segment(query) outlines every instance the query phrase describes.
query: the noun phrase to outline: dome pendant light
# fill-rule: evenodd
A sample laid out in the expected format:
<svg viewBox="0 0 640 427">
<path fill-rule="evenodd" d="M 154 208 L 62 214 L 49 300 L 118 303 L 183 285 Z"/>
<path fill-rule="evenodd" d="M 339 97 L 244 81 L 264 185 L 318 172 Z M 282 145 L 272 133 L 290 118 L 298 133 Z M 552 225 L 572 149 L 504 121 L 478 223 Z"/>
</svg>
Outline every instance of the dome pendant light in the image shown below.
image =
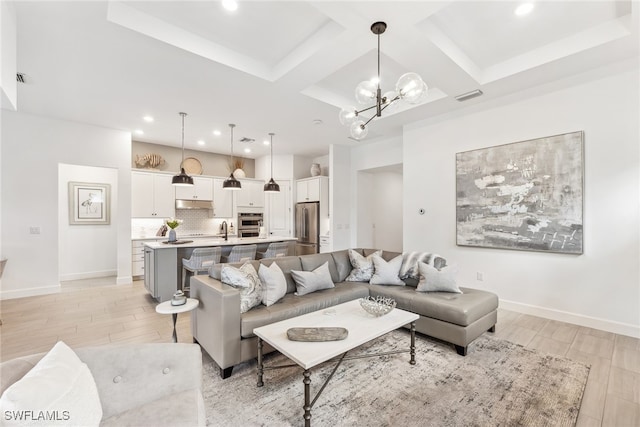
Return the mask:
<svg viewBox="0 0 640 427">
<path fill-rule="evenodd" d="M 233 171 L 231 171 L 230 175 L 223 183 L 223 189 L 230 190 L 241 190 L 241 183 L 234 176 Z M 235 124 L 229 124 L 231 131 L 231 164 L 233 165 L 234 161 L 233 150 L 233 129 L 235 126 Z"/>
<path fill-rule="evenodd" d="M 270 151 L 271 173 L 271 178 L 268 183 L 264 185 L 264 192 L 269 193 L 273 193 L 280 192 L 280 188 L 278 184 L 274 181 L 273 176 L 273 139 L 274 133 L 269 133 L 271 139 L 270 146 Z"/>
<path fill-rule="evenodd" d="M 182 119 L 182 157 L 181 170 L 180 174 L 173 176 L 172 181 L 173 186 L 191 186 L 195 184 L 192 177 L 186 174 L 185 170 L 182 166 L 184 163 L 184 125 L 185 117 L 188 113 L 180 112 Z"/>
</svg>

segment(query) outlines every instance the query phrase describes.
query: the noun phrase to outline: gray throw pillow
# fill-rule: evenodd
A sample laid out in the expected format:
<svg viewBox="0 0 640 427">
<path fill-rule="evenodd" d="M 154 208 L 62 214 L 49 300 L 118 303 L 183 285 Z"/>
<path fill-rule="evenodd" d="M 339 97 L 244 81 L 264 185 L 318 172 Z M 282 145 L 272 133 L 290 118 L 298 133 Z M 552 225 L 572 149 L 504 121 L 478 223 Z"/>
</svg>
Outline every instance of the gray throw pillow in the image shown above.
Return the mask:
<svg viewBox="0 0 640 427">
<path fill-rule="evenodd" d="M 399 273 L 402 262 L 402 255 L 399 255 L 388 262 L 380 256 L 373 256 L 372 259 L 374 267 L 374 273 L 370 281 L 370 284 L 381 285 L 386 285 L 403 286 L 406 284 L 399 278 Z"/>
<path fill-rule="evenodd" d="M 258 274 L 263 285 L 262 303 L 266 306 L 271 306 L 286 295 L 287 287 L 286 279 L 281 269 L 275 261 L 268 267 L 262 264 L 261 264 L 258 271 Z"/>
<path fill-rule="evenodd" d="M 326 262 L 310 272 L 306 271 L 299 271 L 291 270 L 291 274 L 296 284 L 296 295 L 300 296 L 320 290 L 333 288 L 334 286 L 329 269 L 328 262 Z"/>
<path fill-rule="evenodd" d="M 373 256 L 382 256 L 382 250 L 379 250 L 366 257 L 363 256 L 353 249 L 349 249 L 348 252 L 351 264 L 353 268 L 352 270 L 345 280 L 346 281 L 369 282 L 372 276 L 374 271 L 373 261 L 372 260 Z"/>
<path fill-rule="evenodd" d="M 239 289 L 241 303 L 240 310 L 242 314 L 254 307 L 261 304 L 262 300 L 262 284 L 258 275 L 254 267 L 249 263 L 245 263 L 239 268 L 228 265 L 224 266 L 221 271 L 221 282 Z"/>
<path fill-rule="evenodd" d="M 427 264 L 420 262 L 418 266 L 421 278 L 416 290 L 419 292 L 439 292 L 462 293 L 457 284 L 455 278 L 457 271 L 451 266 L 439 270 Z"/>
</svg>

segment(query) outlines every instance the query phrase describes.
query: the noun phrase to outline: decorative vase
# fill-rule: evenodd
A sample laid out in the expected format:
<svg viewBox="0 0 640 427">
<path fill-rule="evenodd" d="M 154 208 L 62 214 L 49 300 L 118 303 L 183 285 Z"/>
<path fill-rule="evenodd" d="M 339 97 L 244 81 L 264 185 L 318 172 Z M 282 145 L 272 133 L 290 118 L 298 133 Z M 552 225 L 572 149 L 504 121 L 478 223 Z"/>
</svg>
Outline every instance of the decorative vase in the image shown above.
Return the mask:
<svg viewBox="0 0 640 427">
<path fill-rule="evenodd" d="M 310 172 L 312 177 L 319 176 L 321 173 L 321 168 L 319 163 L 313 163 L 311 166 Z"/>
<path fill-rule="evenodd" d="M 176 233 L 175 229 L 170 229 L 169 231 L 168 238 L 168 242 L 174 242 L 178 239 L 176 237 Z"/>
<path fill-rule="evenodd" d="M 245 178 L 246 176 L 246 175 L 243 169 L 239 168 L 238 168 L 233 171 L 234 178 Z"/>
</svg>

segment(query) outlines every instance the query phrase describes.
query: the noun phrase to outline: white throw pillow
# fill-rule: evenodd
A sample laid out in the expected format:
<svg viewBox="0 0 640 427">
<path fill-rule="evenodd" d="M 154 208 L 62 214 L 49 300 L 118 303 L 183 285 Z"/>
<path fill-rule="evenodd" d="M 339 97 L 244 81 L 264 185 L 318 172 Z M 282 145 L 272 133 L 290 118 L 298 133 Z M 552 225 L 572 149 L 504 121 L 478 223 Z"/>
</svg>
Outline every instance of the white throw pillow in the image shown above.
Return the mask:
<svg viewBox="0 0 640 427">
<path fill-rule="evenodd" d="M 299 271 L 291 270 L 291 274 L 296 284 L 296 295 L 300 296 L 314 292 L 319 290 L 333 288 L 334 286 L 329 269 L 328 262 L 326 262 L 309 273 L 309 271 Z"/>
<path fill-rule="evenodd" d="M 268 267 L 262 264 L 261 264 L 258 271 L 259 276 L 263 286 L 262 303 L 266 306 L 271 306 L 285 296 L 287 291 L 287 283 L 283 272 L 276 262 L 274 262 Z"/>
<path fill-rule="evenodd" d="M 372 257 L 374 268 L 374 273 L 370 281 L 370 284 L 381 285 L 386 285 L 405 286 L 405 283 L 399 278 L 399 273 L 402 262 L 402 255 L 399 255 L 388 262 L 380 256 L 376 256 Z"/>
<path fill-rule="evenodd" d="M 429 265 L 419 261 L 418 266 L 420 277 L 420 281 L 416 289 L 419 292 L 434 292 L 438 291 L 442 292 L 461 293 L 462 292 L 457 285 L 455 277 L 457 272 L 453 267 L 449 266 L 439 270 Z"/>
<path fill-rule="evenodd" d="M 262 300 L 262 284 L 258 275 L 253 265 L 247 262 L 238 268 L 228 265 L 224 266 L 221 271 L 221 282 L 240 289 L 240 295 L 241 303 L 240 310 L 242 314 L 254 307 L 261 304 Z"/>
<path fill-rule="evenodd" d="M 345 280 L 346 281 L 369 282 L 372 276 L 374 271 L 373 261 L 372 260 L 373 256 L 382 256 L 382 250 L 378 250 L 366 257 L 363 256 L 353 249 L 349 249 L 348 252 L 351 264 L 353 268 L 352 270 Z"/>
<path fill-rule="evenodd" d="M 55 425 L 68 426 L 98 426 L 102 418 L 102 409 L 96 384 L 90 370 L 64 342 L 59 341 L 24 377 L 7 388 L 0 399 L 0 414 L 4 425 L 35 426 Z"/>
</svg>

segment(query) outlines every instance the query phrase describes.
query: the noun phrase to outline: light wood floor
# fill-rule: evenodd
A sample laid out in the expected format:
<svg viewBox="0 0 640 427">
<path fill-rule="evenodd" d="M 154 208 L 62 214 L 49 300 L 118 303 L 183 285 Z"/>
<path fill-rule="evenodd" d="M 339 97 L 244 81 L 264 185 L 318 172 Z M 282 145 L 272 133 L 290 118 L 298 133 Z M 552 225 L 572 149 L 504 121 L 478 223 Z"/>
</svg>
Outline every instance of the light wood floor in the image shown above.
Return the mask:
<svg viewBox="0 0 640 427">
<path fill-rule="evenodd" d="M 131 285 L 114 285 L 112 278 L 63 283 L 62 293 L 56 294 L 0 301 L 0 360 L 5 361 L 18 356 L 47 351 L 60 339 L 72 347 L 132 342 L 170 342 L 172 330 L 171 316 L 156 314 L 155 308 L 156 303 L 146 292 L 141 281 L 136 281 Z M 578 420 L 578 426 L 640 426 L 640 340 L 615 334 L 500 309 L 495 336 L 543 352 L 566 357 L 592 365 Z M 179 342 L 192 342 L 190 331 L 190 315 L 180 313 L 177 325 Z"/>
</svg>

